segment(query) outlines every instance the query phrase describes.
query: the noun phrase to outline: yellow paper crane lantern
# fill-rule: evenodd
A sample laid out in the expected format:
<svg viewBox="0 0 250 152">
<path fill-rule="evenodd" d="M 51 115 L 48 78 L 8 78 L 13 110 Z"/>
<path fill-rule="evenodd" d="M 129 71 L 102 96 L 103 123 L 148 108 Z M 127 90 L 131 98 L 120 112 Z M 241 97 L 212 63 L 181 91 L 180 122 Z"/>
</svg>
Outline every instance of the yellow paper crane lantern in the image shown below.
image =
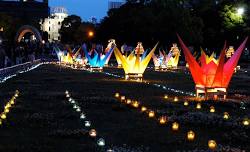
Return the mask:
<svg viewBox="0 0 250 152">
<path fill-rule="evenodd" d="M 138 80 L 142 80 L 143 74 L 147 66 L 150 61 L 155 50 L 158 44 L 158 42 L 155 46 L 149 53 L 145 58 L 141 58 L 140 55 L 141 52 L 140 51 L 136 51 L 139 52 L 136 54 L 134 50 L 128 57 L 123 56 L 122 54 L 117 47 L 115 48 L 114 53 L 116 57 L 117 60 L 121 60 L 122 66 L 125 72 L 125 78 L 126 80 L 133 79 L 133 78 Z"/>
<path fill-rule="evenodd" d="M 126 102 L 127 104 L 131 104 L 132 103 L 131 99 L 127 99 Z"/>
<path fill-rule="evenodd" d="M 178 102 L 178 97 L 174 97 L 174 102 Z"/>
</svg>

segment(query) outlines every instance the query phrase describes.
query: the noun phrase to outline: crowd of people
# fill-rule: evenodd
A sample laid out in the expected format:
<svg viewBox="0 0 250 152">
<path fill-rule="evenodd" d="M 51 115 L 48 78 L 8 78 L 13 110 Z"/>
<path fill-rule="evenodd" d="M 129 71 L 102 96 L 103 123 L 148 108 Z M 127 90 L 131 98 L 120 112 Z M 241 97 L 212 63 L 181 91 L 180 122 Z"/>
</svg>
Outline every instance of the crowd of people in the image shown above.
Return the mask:
<svg viewBox="0 0 250 152">
<path fill-rule="evenodd" d="M 53 49 L 53 44 L 46 42 L 48 43 L 42 43 L 35 41 L 21 41 L 20 43 L 12 44 L 12 45 L 1 43 L 0 44 L 0 69 L 27 62 L 33 62 L 34 60 L 43 58 L 45 56 L 49 55 Z"/>
</svg>

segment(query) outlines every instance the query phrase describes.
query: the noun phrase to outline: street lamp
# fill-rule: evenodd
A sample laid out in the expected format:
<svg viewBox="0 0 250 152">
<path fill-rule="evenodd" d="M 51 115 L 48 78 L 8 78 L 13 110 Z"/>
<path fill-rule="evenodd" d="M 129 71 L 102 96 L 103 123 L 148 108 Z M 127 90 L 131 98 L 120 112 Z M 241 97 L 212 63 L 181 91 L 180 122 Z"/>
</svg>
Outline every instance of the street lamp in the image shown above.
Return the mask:
<svg viewBox="0 0 250 152">
<path fill-rule="evenodd" d="M 239 7 L 238 9 L 237 7 L 237 14 L 238 16 L 242 16 L 244 14 L 245 10 L 243 7 Z"/>
<path fill-rule="evenodd" d="M 94 36 L 94 32 L 93 31 L 89 31 L 88 34 L 89 37 L 93 37 Z"/>
</svg>

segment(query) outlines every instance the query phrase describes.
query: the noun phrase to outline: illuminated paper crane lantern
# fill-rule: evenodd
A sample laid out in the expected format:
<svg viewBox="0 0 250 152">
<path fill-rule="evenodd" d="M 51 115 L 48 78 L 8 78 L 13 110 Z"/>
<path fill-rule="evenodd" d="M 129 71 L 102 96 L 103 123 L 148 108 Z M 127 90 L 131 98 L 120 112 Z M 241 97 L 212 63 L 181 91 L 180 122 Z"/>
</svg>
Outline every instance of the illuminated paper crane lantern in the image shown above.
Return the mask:
<svg viewBox="0 0 250 152">
<path fill-rule="evenodd" d="M 139 48 L 143 48 L 141 44 L 142 43 L 138 43 L 137 49 L 135 49 L 135 51 L 131 52 L 132 53 L 128 56 L 127 57 L 122 55 L 122 54 L 117 47 L 115 48 L 114 53 L 117 59 L 121 60 L 123 69 L 124 69 L 125 73 L 125 80 L 132 79 L 142 80 L 143 74 L 147 66 L 150 61 L 155 50 L 158 44 L 158 42 L 155 46 L 149 53 L 149 54 L 146 55 L 147 51 L 142 51 L 138 50 Z M 140 54 L 141 52 L 145 52 L 143 54 L 141 57 Z M 135 53 L 137 52 L 138 54 Z"/>
<path fill-rule="evenodd" d="M 115 47 L 116 45 L 116 43 L 114 39 L 110 39 L 108 42 L 108 44 L 105 50 L 105 53 L 108 53 L 110 49 Z M 105 63 L 105 66 L 108 66 L 108 64 L 113 52 L 108 56 L 108 57 Z"/>
<path fill-rule="evenodd" d="M 104 66 L 106 62 L 106 61 L 112 53 L 114 49 L 113 47 L 111 48 L 110 49 L 107 53 L 104 54 L 96 52 L 95 50 L 93 53 L 93 57 L 91 57 L 91 53 L 90 55 L 87 50 L 86 45 L 83 45 L 82 47 L 86 57 L 90 66 L 90 70 L 93 71 L 102 71 Z"/>
<path fill-rule="evenodd" d="M 179 60 L 180 52 L 178 48 L 177 47 L 178 51 L 172 47 L 168 54 L 167 54 L 163 51 L 159 51 L 159 55 L 158 58 L 155 54 L 152 56 L 155 67 L 156 72 L 157 71 L 160 70 L 164 71 L 165 70 L 168 68 L 177 68 L 177 67 Z M 175 50 L 174 52 L 172 51 Z"/>
<path fill-rule="evenodd" d="M 233 53 L 234 55 L 234 51 L 235 51 L 233 46 L 229 46 L 229 47 L 226 53 L 226 57 L 228 58 L 232 57 Z"/>
<path fill-rule="evenodd" d="M 198 98 L 199 94 L 205 94 L 205 98 L 207 98 L 209 94 L 210 95 L 214 95 L 214 98 L 217 98 L 218 95 L 223 95 L 225 100 L 226 97 L 227 89 L 235 68 L 241 55 L 246 43 L 248 38 L 247 37 L 235 52 L 233 56 L 228 60 L 225 63 L 225 56 L 226 44 L 221 52 L 218 60 L 216 62 L 216 59 L 212 58 L 207 59 L 205 54 L 203 51 L 200 59 L 201 63 L 202 64 L 198 64 L 198 63 L 192 55 L 187 47 L 179 36 L 178 37 L 185 56 L 185 58 L 189 65 L 189 68 L 196 86 L 196 95 Z"/>
</svg>

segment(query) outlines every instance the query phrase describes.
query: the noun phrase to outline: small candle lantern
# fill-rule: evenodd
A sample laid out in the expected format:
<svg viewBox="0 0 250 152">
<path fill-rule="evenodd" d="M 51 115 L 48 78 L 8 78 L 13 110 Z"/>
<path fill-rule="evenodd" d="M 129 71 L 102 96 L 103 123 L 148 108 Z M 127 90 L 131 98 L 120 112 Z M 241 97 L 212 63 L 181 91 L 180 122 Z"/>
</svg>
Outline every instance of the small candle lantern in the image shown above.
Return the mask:
<svg viewBox="0 0 250 152">
<path fill-rule="evenodd" d="M 215 112 L 215 107 L 213 106 L 210 107 L 210 112 L 213 113 Z"/>
<path fill-rule="evenodd" d="M 178 131 L 179 129 L 179 124 L 176 122 L 175 121 L 172 125 L 172 130 L 174 131 Z"/>
<path fill-rule="evenodd" d="M 115 97 L 118 98 L 119 98 L 120 94 L 119 93 L 115 93 Z"/>
<path fill-rule="evenodd" d="M 230 117 L 228 112 L 224 112 L 223 117 L 223 119 L 228 120 L 229 118 Z"/>
<path fill-rule="evenodd" d="M 193 131 L 189 131 L 187 134 L 187 140 L 192 141 L 193 141 L 195 137 L 195 133 Z"/>
<path fill-rule="evenodd" d="M 209 139 L 208 144 L 209 149 L 214 150 L 216 149 L 217 145 L 216 141 L 214 140 L 210 140 Z"/>
<path fill-rule="evenodd" d="M 153 118 L 155 116 L 155 112 L 154 111 L 150 111 L 148 114 L 149 118 Z"/>
<path fill-rule="evenodd" d="M 89 135 L 92 137 L 96 137 L 97 135 L 97 133 L 95 129 L 91 129 L 89 132 Z"/>
<path fill-rule="evenodd" d="M 201 109 L 201 105 L 202 104 L 198 103 L 197 102 L 196 109 Z"/>
</svg>

